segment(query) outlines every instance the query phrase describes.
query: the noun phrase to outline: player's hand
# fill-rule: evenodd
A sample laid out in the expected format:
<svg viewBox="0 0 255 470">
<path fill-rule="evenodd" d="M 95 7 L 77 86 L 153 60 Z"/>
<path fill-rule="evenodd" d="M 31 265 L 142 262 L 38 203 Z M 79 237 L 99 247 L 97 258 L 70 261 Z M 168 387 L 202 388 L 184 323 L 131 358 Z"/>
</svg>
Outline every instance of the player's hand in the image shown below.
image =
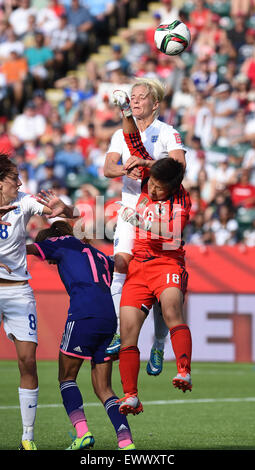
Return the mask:
<svg viewBox="0 0 255 470">
<path fill-rule="evenodd" d="M 119 213 L 122 219 L 127 222 L 136 227 L 138 227 L 142 229 L 147 231 L 150 230 L 151 225 L 151 221 L 148 221 L 143 218 L 141 214 L 140 214 L 134 209 L 130 207 L 126 206 L 125 206 L 120 202 L 117 203 L 121 205 L 121 210 L 120 208 Z"/>
<path fill-rule="evenodd" d="M 9 267 L 9 266 L 3 263 L 0 263 L 0 267 L 6 269 L 6 270 L 10 275 L 12 271 Z"/>
<path fill-rule="evenodd" d="M 142 175 L 142 173 L 140 169 L 136 167 L 132 168 L 131 169 L 126 171 L 126 176 L 132 179 L 136 180 L 141 179 Z"/>
<path fill-rule="evenodd" d="M 126 92 L 122 90 L 115 90 L 112 95 L 112 100 L 114 104 L 120 108 L 124 116 L 127 117 L 132 115 L 132 113 L 130 105 L 130 101 L 128 96 Z"/>
<path fill-rule="evenodd" d="M 41 191 L 36 197 L 36 200 L 42 204 L 50 209 L 53 212 L 45 217 L 51 218 L 54 218 L 59 216 L 64 213 L 66 206 L 62 200 L 51 190 L 46 191 L 42 190 Z"/>
<path fill-rule="evenodd" d="M 145 160 L 139 157 L 134 156 L 130 156 L 124 165 L 124 170 L 130 170 L 136 167 L 147 167 L 148 165 L 149 160 Z"/>
<path fill-rule="evenodd" d="M 7 205 L 5 206 L 1 206 L 0 209 L 0 225 L 12 226 L 11 225 L 11 223 L 2 220 L 2 218 L 3 216 L 12 210 L 13 210 L 18 206 L 12 205 L 14 206 Z"/>
</svg>

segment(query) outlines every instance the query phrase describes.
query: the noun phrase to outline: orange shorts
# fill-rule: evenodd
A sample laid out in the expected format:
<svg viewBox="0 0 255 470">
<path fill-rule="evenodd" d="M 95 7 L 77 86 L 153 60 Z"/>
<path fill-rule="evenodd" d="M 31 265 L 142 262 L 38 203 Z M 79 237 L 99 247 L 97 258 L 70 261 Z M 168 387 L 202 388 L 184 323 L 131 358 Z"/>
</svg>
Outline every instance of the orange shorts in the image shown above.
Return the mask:
<svg viewBox="0 0 255 470">
<path fill-rule="evenodd" d="M 183 266 L 178 265 L 176 260 L 162 257 L 162 258 L 157 257 L 153 259 L 144 261 L 139 261 L 135 259 L 132 259 L 129 265 L 127 277 L 123 287 L 120 306 L 133 306 L 143 311 L 147 314 L 157 298 L 158 302 L 162 292 L 169 287 L 176 287 L 180 289 L 185 297 L 188 279 L 188 274 Z"/>
</svg>

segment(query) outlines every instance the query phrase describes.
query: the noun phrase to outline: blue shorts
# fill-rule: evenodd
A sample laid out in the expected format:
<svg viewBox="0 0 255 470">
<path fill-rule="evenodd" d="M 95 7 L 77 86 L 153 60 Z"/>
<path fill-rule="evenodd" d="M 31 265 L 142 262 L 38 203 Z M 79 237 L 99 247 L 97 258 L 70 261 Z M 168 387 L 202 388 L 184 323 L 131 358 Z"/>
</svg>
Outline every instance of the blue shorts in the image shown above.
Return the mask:
<svg viewBox="0 0 255 470">
<path fill-rule="evenodd" d="M 79 319 L 74 321 L 67 321 L 60 346 L 60 350 L 63 354 L 93 361 L 95 363 L 102 363 L 110 359 L 110 357 L 106 355 L 106 350 L 112 340 L 114 334 L 115 334 L 117 326 L 117 319 L 91 318 L 87 318 L 83 319 Z"/>
</svg>

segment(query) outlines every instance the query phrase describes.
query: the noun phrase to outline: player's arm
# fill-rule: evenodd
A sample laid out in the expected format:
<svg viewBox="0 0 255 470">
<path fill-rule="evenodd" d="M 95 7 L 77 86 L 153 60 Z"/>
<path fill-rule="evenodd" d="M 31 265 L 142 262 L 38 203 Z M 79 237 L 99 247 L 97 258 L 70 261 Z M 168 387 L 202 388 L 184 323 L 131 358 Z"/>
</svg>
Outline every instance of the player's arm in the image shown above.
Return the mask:
<svg viewBox="0 0 255 470">
<path fill-rule="evenodd" d="M 114 104 L 120 108 L 123 116 L 122 122 L 123 128 L 123 134 L 131 156 L 127 161 L 124 166 L 124 170 L 130 172 L 134 168 L 139 166 L 144 167 L 150 168 L 155 162 L 149 154 L 145 148 L 142 142 L 138 128 L 133 117 L 132 112 L 130 105 L 130 101 L 127 94 L 121 90 L 115 90 L 113 93 L 113 100 Z"/>
<path fill-rule="evenodd" d="M 46 191 L 42 190 L 36 197 L 37 201 L 44 205 L 43 214 L 47 215 L 51 218 L 57 217 L 59 216 L 64 218 L 68 218 L 72 219 L 78 217 L 77 210 L 74 206 L 67 206 L 61 199 L 57 197 L 55 193 L 51 190 Z"/>
<path fill-rule="evenodd" d="M 10 269 L 8 265 L 5 264 L 0 262 L 0 267 L 6 269 L 6 271 L 10 274 L 11 274 L 12 270 Z"/>
<path fill-rule="evenodd" d="M 173 159 L 179 161 L 184 167 L 185 170 L 186 168 L 186 161 L 185 154 L 184 150 L 180 149 L 176 149 L 174 150 L 170 150 L 172 151 L 168 152 L 168 156 Z"/>
<path fill-rule="evenodd" d="M 110 178 L 114 178 L 126 175 L 126 170 L 124 170 L 124 165 L 118 163 L 121 157 L 120 153 L 114 152 L 110 152 L 106 154 L 106 157 L 104 167 L 104 176 Z"/>
<path fill-rule="evenodd" d="M 26 249 L 27 255 L 32 255 L 39 256 L 40 254 L 38 249 L 36 245 L 34 244 L 28 244 L 27 246 L 26 244 Z"/>
<path fill-rule="evenodd" d="M 2 220 L 2 217 L 9 212 L 15 209 L 17 206 L 12 205 L 8 205 L 4 206 L 1 206 L 0 209 L 0 224 L 2 225 L 11 226 L 11 223 L 7 222 Z"/>
</svg>

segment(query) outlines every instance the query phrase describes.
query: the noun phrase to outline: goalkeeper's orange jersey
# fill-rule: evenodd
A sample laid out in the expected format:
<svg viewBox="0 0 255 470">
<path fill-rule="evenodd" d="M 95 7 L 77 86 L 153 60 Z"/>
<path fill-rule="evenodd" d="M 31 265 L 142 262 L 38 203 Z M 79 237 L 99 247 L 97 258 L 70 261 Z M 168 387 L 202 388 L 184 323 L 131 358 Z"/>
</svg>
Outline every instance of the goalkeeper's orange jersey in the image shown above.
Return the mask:
<svg viewBox="0 0 255 470">
<path fill-rule="evenodd" d="M 140 216 L 144 221 L 146 225 L 150 225 L 150 223 L 157 222 L 167 227 L 167 234 L 163 236 L 158 233 L 136 227 L 136 235 L 134 243 L 133 254 L 135 258 L 148 259 L 155 257 L 166 257 L 174 259 L 181 265 L 185 264 L 184 256 L 185 256 L 183 236 L 183 231 L 189 219 L 189 215 L 191 203 L 189 194 L 181 184 L 179 188 L 167 201 L 154 201 L 149 197 L 148 192 L 149 169 L 143 168 L 142 191 L 136 206 L 136 210 Z"/>
</svg>

